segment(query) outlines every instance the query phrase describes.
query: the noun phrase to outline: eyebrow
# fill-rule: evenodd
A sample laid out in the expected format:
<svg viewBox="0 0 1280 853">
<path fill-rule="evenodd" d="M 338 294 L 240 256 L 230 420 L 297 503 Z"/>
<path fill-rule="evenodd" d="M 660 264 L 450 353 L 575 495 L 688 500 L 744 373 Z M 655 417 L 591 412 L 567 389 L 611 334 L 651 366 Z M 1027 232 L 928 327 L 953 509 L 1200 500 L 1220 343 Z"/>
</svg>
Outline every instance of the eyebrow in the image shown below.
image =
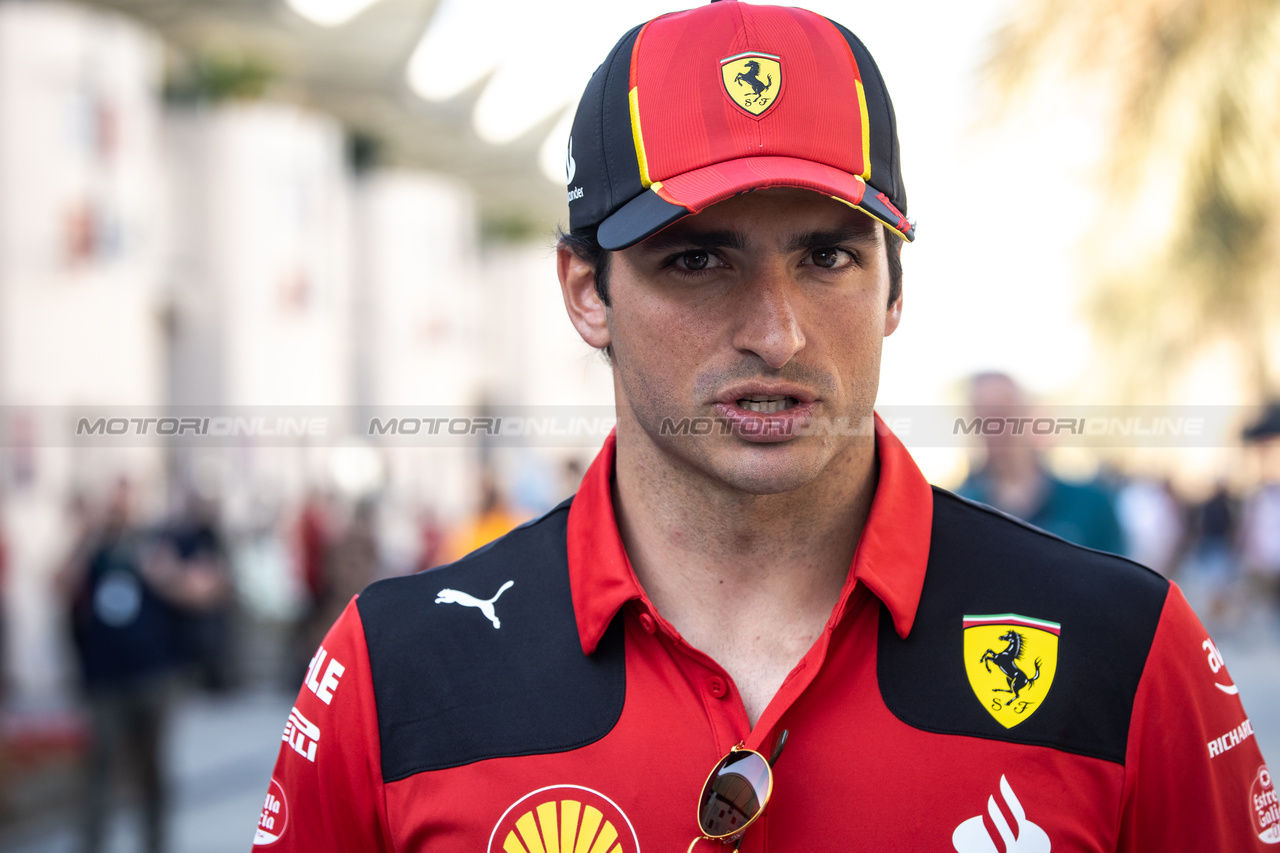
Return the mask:
<svg viewBox="0 0 1280 853">
<path fill-rule="evenodd" d="M 639 248 L 648 253 L 659 253 L 678 248 L 709 249 L 724 248 L 742 250 L 746 244 L 744 236 L 739 232 L 728 230 L 700 231 L 693 229 L 679 229 L 670 231 L 660 232 L 639 244 Z"/>
<path fill-rule="evenodd" d="M 808 248 L 817 248 L 833 246 L 843 243 L 854 243 L 862 245 L 870 245 L 875 243 L 875 229 L 868 227 L 842 228 L 826 230 L 817 230 L 797 235 L 786 244 L 786 252 L 793 252 Z"/>
<path fill-rule="evenodd" d="M 731 230 L 700 231 L 690 228 L 657 233 L 637 246 L 646 253 L 657 254 L 676 249 L 699 249 L 710 250 L 722 248 L 741 250 L 745 248 L 747 241 L 742 233 Z M 827 247 L 849 242 L 864 245 L 875 244 L 875 227 L 863 227 L 845 227 L 826 230 L 815 230 L 795 235 L 786 244 L 785 251 L 793 252 L 809 248 Z"/>
</svg>

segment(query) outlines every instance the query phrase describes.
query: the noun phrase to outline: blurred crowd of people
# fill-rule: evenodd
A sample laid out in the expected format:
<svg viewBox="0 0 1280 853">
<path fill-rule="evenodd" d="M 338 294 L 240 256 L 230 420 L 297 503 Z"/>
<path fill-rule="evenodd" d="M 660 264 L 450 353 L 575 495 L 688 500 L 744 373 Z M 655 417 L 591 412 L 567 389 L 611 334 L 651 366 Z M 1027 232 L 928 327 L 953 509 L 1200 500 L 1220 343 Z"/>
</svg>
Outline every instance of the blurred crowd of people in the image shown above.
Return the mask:
<svg viewBox="0 0 1280 853">
<path fill-rule="evenodd" d="M 1182 497 L 1168 479 L 1142 478 L 1121 478 L 1112 486 L 1116 513 L 1124 538 L 1123 554 L 1179 582 L 1211 632 L 1222 637 L 1245 627 L 1254 610 L 1273 621 L 1280 608 L 1280 478 L 1263 481 L 1242 495 L 1233 493 L 1225 480 L 1218 482 L 1207 497 L 1189 500 Z"/>
<path fill-rule="evenodd" d="M 126 770 L 133 778 L 142 809 L 144 846 L 153 853 L 164 850 L 165 787 L 161 749 L 171 694 L 184 670 L 206 689 L 225 690 L 233 684 L 229 650 L 233 589 L 215 505 L 196 496 L 190 497 L 175 519 L 152 530 L 137 523 L 134 490 L 126 480 L 119 481 L 101 505 L 78 495 L 69 507 L 77 530 L 75 546 L 55 577 L 76 659 L 89 727 L 81 817 L 83 850 L 102 850 L 116 779 Z"/>
<path fill-rule="evenodd" d="M 1273 624 L 1280 607 L 1280 405 L 1273 405 L 1242 436 L 1259 456 L 1260 479 L 1240 494 L 1233 491 L 1224 476 L 1206 497 L 1188 498 L 1178 492 L 1169 478 L 1131 476 L 1109 469 L 1090 481 L 1072 481 L 1057 476 L 1046 463 L 1044 447 L 1029 432 L 1009 430 L 984 434 L 974 467 L 957 490 L 960 495 L 992 506 L 1077 544 L 1129 557 L 1179 582 L 1211 631 L 1222 635 L 1239 629 L 1256 611 Z M 1011 423 L 1026 417 L 1031 405 L 1021 386 L 1009 375 L 991 371 L 973 376 L 969 384 L 969 405 L 976 417 Z"/>
<path fill-rule="evenodd" d="M 87 853 L 103 850 L 111 818 L 126 801 L 137 804 L 146 851 L 164 851 L 169 797 L 163 751 L 168 720 L 176 699 L 196 689 L 218 694 L 244 686 L 263 686 L 291 691 L 301 682 L 308 659 L 343 608 L 365 585 L 392 573 L 426 569 L 455 559 L 499 537 L 544 508 L 518 509 L 505 495 L 493 470 L 482 466 L 476 488 L 478 507 L 455 524 L 443 525 L 432 510 L 417 518 L 417 555 L 409 562 L 387 558 L 375 497 L 352 498 L 317 488 L 298 507 L 265 529 L 227 534 L 218 501 L 192 491 L 168 519 L 145 518 L 138 489 L 122 478 L 102 494 L 77 494 L 66 505 L 74 538 L 64 562 L 51 574 L 80 698 L 79 781 L 76 796 L 81 847 Z M 273 610 L 255 598 L 264 574 L 281 574 L 291 605 Z M 4 745 L 0 743 L 0 793 L 22 781 L 4 778 Z M 563 472 L 580 478 L 581 468 L 571 463 Z M 0 803 L 0 830 L 7 816 Z"/>
</svg>

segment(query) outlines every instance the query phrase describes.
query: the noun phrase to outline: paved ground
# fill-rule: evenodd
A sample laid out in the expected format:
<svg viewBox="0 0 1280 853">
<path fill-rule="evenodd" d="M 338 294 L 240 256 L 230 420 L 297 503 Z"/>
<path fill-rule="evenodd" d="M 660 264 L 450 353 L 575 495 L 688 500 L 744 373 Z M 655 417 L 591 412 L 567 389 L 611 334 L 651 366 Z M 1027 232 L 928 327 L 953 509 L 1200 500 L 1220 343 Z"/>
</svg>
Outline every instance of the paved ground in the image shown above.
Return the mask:
<svg viewBox="0 0 1280 853">
<path fill-rule="evenodd" d="M 290 694 L 258 692 L 217 699 L 195 696 L 184 699 L 176 709 L 169 746 L 170 776 L 174 784 L 174 810 L 171 827 L 172 853 L 222 853 L 249 850 L 285 720 L 293 703 Z M 72 813 L 54 814 L 44 823 L 20 827 L 8 836 L 0 836 L 0 849 L 14 853 L 72 853 L 77 850 Z M 138 850 L 139 838 L 132 810 L 125 809 L 115 817 L 107 853 L 121 853 Z"/>
<path fill-rule="evenodd" d="M 224 853 L 228 851 L 248 851 L 284 723 L 292 703 L 292 696 L 281 692 L 255 692 L 219 699 L 191 696 L 181 702 L 176 711 L 170 747 L 171 775 L 176 787 L 172 827 L 172 853 Z M 1259 622 L 1246 629 L 1224 633 L 1218 643 L 1254 722 L 1256 736 L 1265 755 L 1280 764 L 1280 637 L 1274 625 Z M 64 811 L 0 836 L 0 848 L 11 853 L 75 853 L 75 840 L 71 815 Z M 137 849 L 138 835 L 128 810 L 116 817 L 108 853 L 129 853 Z"/>
</svg>

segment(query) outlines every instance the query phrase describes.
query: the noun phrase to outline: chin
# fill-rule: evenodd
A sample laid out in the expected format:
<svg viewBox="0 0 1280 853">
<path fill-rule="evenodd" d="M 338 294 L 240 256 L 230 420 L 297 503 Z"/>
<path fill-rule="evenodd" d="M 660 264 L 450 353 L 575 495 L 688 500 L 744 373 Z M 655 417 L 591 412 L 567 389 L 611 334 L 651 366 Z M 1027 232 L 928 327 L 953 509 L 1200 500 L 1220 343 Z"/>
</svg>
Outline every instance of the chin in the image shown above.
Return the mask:
<svg viewBox="0 0 1280 853">
<path fill-rule="evenodd" d="M 782 445 L 756 445 L 728 450 L 704 462 L 704 472 L 709 476 L 722 482 L 730 487 L 748 494 L 763 496 L 791 492 L 809 485 L 823 473 L 827 461 L 810 452 L 803 452 L 804 448 Z"/>
</svg>

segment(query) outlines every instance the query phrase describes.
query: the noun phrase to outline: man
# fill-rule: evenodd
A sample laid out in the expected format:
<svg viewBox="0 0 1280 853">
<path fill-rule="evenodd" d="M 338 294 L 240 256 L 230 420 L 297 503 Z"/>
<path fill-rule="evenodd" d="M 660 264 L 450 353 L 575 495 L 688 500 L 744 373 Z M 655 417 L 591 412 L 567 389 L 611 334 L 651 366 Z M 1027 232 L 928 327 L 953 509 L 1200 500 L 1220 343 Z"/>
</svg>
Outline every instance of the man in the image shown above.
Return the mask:
<svg viewBox="0 0 1280 853">
<path fill-rule="evenodd" d="M 716 849 L 978 851 L 1247 850 L 1277 839 L 1273 788 L 1229 675 L 1175 587 L 1133 563 L 1082 549 L 928 486 L 897 439 L 873 421 L 882 340 L 898 326 L 902 304 L 896 260 L 901 238 L 910 239 L 891 105 L 871 55 L 848 30 L 809 12 L 725 1 L 656 19 L 626 34 L 588 84 L 574 124 L 568 162 L 571 230 L 557 255 L 564 300 L 574 327 L 612 362 L 619 424 L 570 502 L 451 566 L 370 587 L 348 608 L 319 650 L 288 726 L 256 841 L 289 850 L 393 850 L 619 853 Z"/>
<path fill-rule="evenodd" d="M 1010 428 L 1006 430 L 983 435 L 984 455 L 981 466 L 970 475 L 957 491 L 961 496 L 993 506 L 1076 544 L 1117 554 L 1126 554 L 1125 539 L 1111 496 L 1100 487 L 1087 483 L 1070 483 L 1056 477 L 1045 465 L 1036 436 Z M 972 377 L 969 384 L 969 399 L 973 414 L 985 421 L 992 418 L 1008 423 L 1028 415 L 1030 408 L 1023 391 L 1011 376 L 999 372 L 983 372 Z"/>
<path fill-rule="evenodd" d="M 83 526 L 81 537 L 56 577 L 56 584 L 70 605 L 69 620 L 91 726 L 92 740 L 85 767 L 80 819 L 80 846 L 87 853 L 96 853 L 105 847 L 116 780 L 125 764 L 138 785 L 144 850 L 156 853 L 165 849 L 168 798 L 163 751 L 173 678 L 179 666 L 177 623 L 178 587 L 163 573 L 157 574 L 147 556 L 144 535 L 134 521 L 135 495 L 131 483 L 122 479 L 113 486 L 100 522 L 89 517 L 89 508 L 78 502 L 74 508 Z"/>
</svg>

